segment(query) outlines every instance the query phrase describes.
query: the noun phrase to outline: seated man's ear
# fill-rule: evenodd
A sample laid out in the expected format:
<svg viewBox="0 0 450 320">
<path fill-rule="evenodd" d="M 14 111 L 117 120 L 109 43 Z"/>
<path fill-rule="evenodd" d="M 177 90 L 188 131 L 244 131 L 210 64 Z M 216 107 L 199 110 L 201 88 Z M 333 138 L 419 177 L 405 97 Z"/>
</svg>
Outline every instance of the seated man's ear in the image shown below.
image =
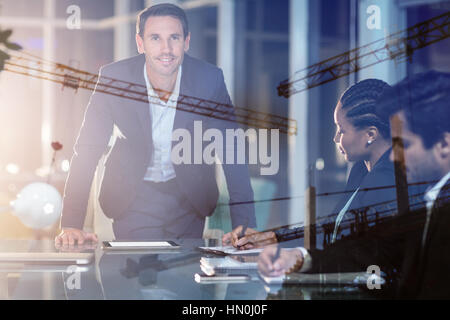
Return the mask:
<svg viewBox="0 0 450 320">
<path fill-rule="evenodd" d="M 190 45 L 190 36 L 191 34 L 190 31 L 184 41 L 184 52 L 188 52 Z"/>
<path fill-rule="evenodd" d="M 438 162 L 440 166 L 443 170 L 447 172 L 450 171 L 450 132 L 445 132 L 440 140 L 434 145 L 432 149 L 437 162 Z"/>
<path fill-rule="evenodd" d="M 450 161 L 450 132 L 445 132 L 443 135 L 443 136 L 437 144 L 438 151 L 441 158 Z"/>
</svg>

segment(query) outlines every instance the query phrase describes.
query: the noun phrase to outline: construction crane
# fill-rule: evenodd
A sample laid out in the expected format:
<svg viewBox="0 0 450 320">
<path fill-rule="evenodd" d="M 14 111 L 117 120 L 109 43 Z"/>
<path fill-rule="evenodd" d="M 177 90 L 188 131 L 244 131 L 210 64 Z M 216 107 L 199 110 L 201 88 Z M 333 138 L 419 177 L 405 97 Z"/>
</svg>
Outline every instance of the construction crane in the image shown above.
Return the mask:
<svg viewBox="0 0 450 320">
<path fill-rule="evenodd" d="M 342 232 L 348 233 L 347 237 L 353 237 L 368 231 L 372 228 L 390 220 L 398 214 L 396 199 L 371 204 L 373 205 L 353 209 L 348 212 L 347 217 L 342 220 L 339 229 Z M 318 219 L 316 223 L 309 226 L 314 229 L 317 234 L 323 234 L 323 246 L 325 247 L 331 243 L 331 237 L 333 233 L 338 213 L 334 212 Z M 407 219 L 408 225 L 403 226 L 401 230 L 407 227 L 412 228 L 416 227 L 422 223 L 423 216 L 420 213 L 420 209 L 424 208 L 426 204 L 423 197 L 425 193 L 420 192 L 408 197 L 411 204 L 411 209 L 410 218 Z M 260 232 L 283 230 L 280 241 L 288 241 L 296 239 L 302 239 L 306 237 L 307 224 L 302 223 L 295 223 L 265 230 Z M 449 190 L 445 190 L 446 194 L 444 194 L 443 201 L 448 201 L 450 198 Z M 256 245 L 261 244 L 265 244 L 266 239 L 263 236 L 261 243 L 255 242 Z"/>
<path fill-rule="evenodd" d="M 12 30 L 8 29 L 9 30 L 2 31 L 0 28 L 0 44 L 4 45 L 7 49 L 14 50 L 21 50 L 22 48 L 21 46 L 15 43 L 13 43 L 8 40 L 12 33 Z M 11 56 L 5 52 L 1 50 L 0 51 L 0 71 L 2 71 L 6 60 L 10 59 Z"/>
<path fill-rule="evenodd" d="M 283 96 L 287 98 L 293 95 L 335 80 L 384 61 L 395 59 L 399 61 L 410 58 L 415 51 L 447 38 L 450 36 L 450 10 L 448 12 L 423 22 L 417 24 L 405 30 L 395 33 L 371 43 L 354 49 L 320 62 L 298 71 L 289 79 L 282 81 L 277 88 L 279 96 Z"/>
<path fill-rule="evenodd" d="M 92 91 L 96 91 L 120 97 L 148 103 L 152 97 L 148 95 L 146 86 L 117 79 L 101 76 L 81 70 L 62 64 L 43 60 L 39 57 L 23 52 L 19 54 L 11 54 L 9 59 L 6 60 L 4 70 L 7 71 L 40 79 L 48 80 L 76 90 L 80 88 Z M 292 135 L 297 135 L 297 121 L 281 116 L 240 107 L 235 107 L 221 103 L 184 95 L 179 95 L 178 102 L 176 108 L 180 110 L 222 120 L 233 121 L 255 128 L 270 129 L 279 129 L 280 132 Z M 156 98 L 151 101 L 158 101 Z"/>
</svg>

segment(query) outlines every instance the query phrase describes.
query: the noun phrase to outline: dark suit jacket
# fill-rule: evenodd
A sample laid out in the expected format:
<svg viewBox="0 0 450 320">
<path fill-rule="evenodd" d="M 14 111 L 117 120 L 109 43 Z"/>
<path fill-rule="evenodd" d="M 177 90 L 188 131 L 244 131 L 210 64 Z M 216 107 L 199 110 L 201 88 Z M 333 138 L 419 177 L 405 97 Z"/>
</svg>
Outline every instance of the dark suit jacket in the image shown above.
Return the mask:
<svg viewBox="0 0 450 320">
<path fill-rule="evenodd" d="M 142 180 L 151 161 L 153 151 L 151 123 L 149 104 L 100 92 L 96 90 L 91 97 L 78 138 L 76 142 L 69 175 L 66 182 L 61 226 L 81 228 L 84 221 L 90 188 L 96 167 L 101 156 L 109 152 L 105 165 L 105 172 L 99 196 L 100 204 L 105 214 L 111 218 L 117 218 L 124 214 L 136 196 L 136 188 Z M 222 70 L 212 65 L 186 55 L 184 57 L 178 104 L 179 108 L 183 103 L 180 99 L 184 96 L 199 98 L 231 106 L 231 102 L 225 85 Z M 187 164 L 174 165 L 177 183 L 198 213 L 205 217 L 212 214 L 216 206 L 218 195 L 214 165 L 202 164 L 191 165 Z M 145 86 L 143 71 L 145 59 L 143 54 L 102 67 L 98 81 L 107 82 L 103 77 L 108 77 Z M 223 164 L 231 202 L 253 201 L 253 193 L 251 189 L 247 165 L 237 165 Z M 224 137 L 226 128 L 237 128 L 235 121 L 226 121 L 182 111 L 177 109 L 173 129 L 186 128 L 194 139 L 193 129 L 195 120 L 202 120 L 203 132 L 209 128 L 216 128 L 222 131 Z M 241 224 L 247 224 L 252 227 L 256 226 L 253 203 L 230 207 L 233 228 Z M 118 138 L 111 151 L 107 148 L 114 126 L 118 128 L 125 138 Z M 193 142 L 191 153 L 193 158 Z"/>
<path fill-rule="evenodd" d="M 388 149 L 379 159 L 369 173 L 363 161 L 355 163 L 350 173 L 346 188 L 347 193 L 343 196 L 332 213 L 338 214 L 348 201 L 355 190 L 359 187 L 357 194 L 351 203 L 339 227 L 339 232 L 342 232 L 341 238 L 347 236 L 351 233 L 358 232 L 356 224 L 363 218 L 361 215 L 357 217 L 358 214 L 366 213 L 375 214 L 374 210 L 381 211 L 391 210 L 392 213 L 396 212 L 396 200 L 395 175 L 394 166 L 389 157 L 391 149 Z M 334 230 L 334 221 L 331 222 Z"/>
<path fill-rule="evenodd" d="M 396 193 L 395 188 L 385 188 L 383 187 L 395 186 L 394 164 L 389 160 L 389 156 L 391 149 L 389 149 L 379 159 L 369 173 L 363 161 L 355 163 L 350 172 L 345 189 L 345 192 L 334 209 L 329 218 L 323 219 L 316 227 L 318 231 L 326 230 L 327 234 L 325 238 L 330 238 L 334 229 L 336 216 L 345 205 L 356 189 L 360 188 L 348 209 L 342 221 L 341 226 L 348 225 L 354 218 L 355 213 L 366 211 L 382 202 L 386 202 L 386 205 L 390 206 L 390 210 L 396 211 Z M 279 242 L 286 241 L 301 237 L 303 234 L 303 227 L 290 229 L 286 228 L 276 230 L 277 238 Z M 348 235 L 348 227 L 343 234 Z M 386 210 L 384 206 L 382 210 Z"/>
<path fill-rule="evenodd" d="M 424 248 L 421 247 L 426 214 L 425 208 L 420 211 L 419 230 L 412 232 L 408 239 L 405 255 L 402 266 L 402 276 L 398 286 L 397 297 L 402 298 L 437 299 L 450 299 L 450 293 L 450 203 L 449 199 L 450 191 L 450 180 L 442 189 L 432 209 L 427 235 Z"/>
<path fill-rule="evenodd" d="M 369 265 L 378 265 L 387 276 L 387 283 L 383 297 L 405 299 L 418 298 L 422 299 L 435 298 L 450 298 L 450 276 L 448 272 L 450 268 L 450 203 L 448 195 L 450 183 L 446 183 L 437 199 L 432 210 L 430 222 L 424 249 L 422 247 L 422 239 L 426 218 L 426 209 L 424 205 L 419 209 L 400 215 L 393 215 L 377 225 L 370 228 L 366 233 L 342 239 L 323 250 L 312 250 L 310 253 L 312 257 L 312 268 L 309 273 L 336 272 L 365 271 Z"/>
</svg>

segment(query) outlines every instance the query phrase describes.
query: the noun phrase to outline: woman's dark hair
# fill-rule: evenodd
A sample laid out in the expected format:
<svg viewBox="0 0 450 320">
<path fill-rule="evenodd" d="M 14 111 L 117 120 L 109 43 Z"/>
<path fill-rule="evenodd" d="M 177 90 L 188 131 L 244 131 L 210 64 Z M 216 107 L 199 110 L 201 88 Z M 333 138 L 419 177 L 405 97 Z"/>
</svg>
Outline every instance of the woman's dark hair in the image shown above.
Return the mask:
<svg viewBox="0 0 450 320">
<path fill-rule="evenodd" d="M 381 96 L 384 91 L 390 87 L 386 82 L 376 79 L 367 79 L 359 82 L 347 89 L 342 95 L 340 99 L 342 109 L 346 111 L 346 117 L 354 127 L 359 129 L 374 125 L 385 139 L 390 138 L 390 132 L 389 119 L 382 117 L 377 113 L 376 108 L 377 99 Z"/>
<path fill-rule="evenodd" d="M 141 11 L 138 15 L 136 26 L 136 33 L 140 35 L 142 39 L 143 37 L 146 22 L 149 17 L 154 16 L 170 16 L 179 20 L 182 26 L 185 40 L 189 33 L 188 21 L 184 10 L 177 6 L 172 4 L 167 3 L 163 3 L 149 7 Z"/>
</svg>

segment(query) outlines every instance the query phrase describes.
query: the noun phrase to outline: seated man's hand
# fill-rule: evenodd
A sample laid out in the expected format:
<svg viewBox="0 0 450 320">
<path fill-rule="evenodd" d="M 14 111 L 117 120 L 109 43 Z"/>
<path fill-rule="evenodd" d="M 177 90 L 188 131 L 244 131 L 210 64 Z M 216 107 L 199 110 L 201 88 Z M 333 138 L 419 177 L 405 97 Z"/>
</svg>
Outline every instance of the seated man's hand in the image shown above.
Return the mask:
<svg viewBox="0 0 450 320">
<path fill-rule="evenodd" d="M 296 264 L 300 266 L 303 262 L 303 257 L 302 252 L 298 249 L 293 249 L 289 250 L 285 249 L 281 249 L 279 256 L 274 262 L 275 255 L 276 257 L 277 246 L 267 246 L 259 256 L 258 261 L 258 268 L 261 273 L 266 276 L 271 276 L 273 277 L 280 276 L 289 272 L 291 272 L 291 270 Z"/>
<path fill-rule="evenodd" d="M 91 241 L 93 243 L 97 243 L 98 241 L 97 235 L 93 233 L 86 232 L 82 230 L 74 228 L 63 228 L 60 234 L 55 237 L 55 245 L 57 248 L 70 246 L 74 246 L 75 244 L 82 245 L 87 241 Z"/>
<path fill-rule="evenodd" d="M 235 228 L 235 229 L 230 232 L 225 234 L 222 239 L 222 245 L 232 245 L 237 248 L 237 243 L 239 239 L 243 236 L 242 233 L 243 227 L 242 225 Z M 254 234 L 259 232 L 251 228 L 246 228 L 245 235 Z M 247 249 L 249 248 L 242 247 L 242 249 Z"/>
<path fill-rule="evenodd" d="M 271 231 L 263 232 L 259 232 L 250 228 L 251 232 L 246 232 L 246 236 L 242 237 L 233 243 L 233 247 L 234 246 L 241 249 L 249 249 L 267 246 L 267 245 L 276 243 L 277 239 L 275 233 Z"/>
</svg>

